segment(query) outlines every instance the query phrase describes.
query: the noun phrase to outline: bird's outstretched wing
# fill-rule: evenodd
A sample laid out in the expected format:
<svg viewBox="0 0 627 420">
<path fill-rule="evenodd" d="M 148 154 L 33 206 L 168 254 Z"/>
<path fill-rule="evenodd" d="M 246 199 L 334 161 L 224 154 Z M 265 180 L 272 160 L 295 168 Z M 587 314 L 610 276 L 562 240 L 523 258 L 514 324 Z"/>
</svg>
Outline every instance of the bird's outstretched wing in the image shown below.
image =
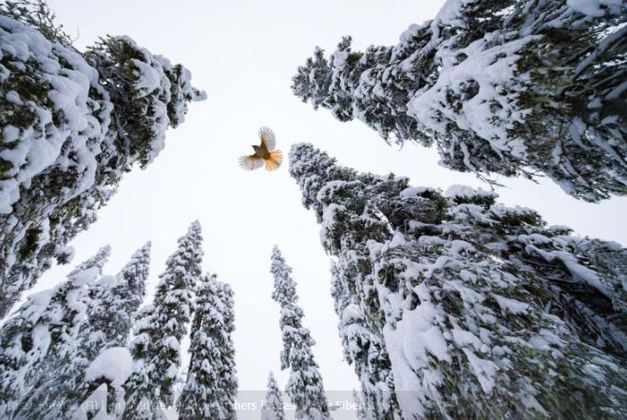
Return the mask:
<svg viewBox="0 0 627 420">
<path fill-rule="evenodd" d="M 263 127 L 259 130 L 259 134 L 262 146 L 265 146 L 269 152 L 275 150 L 276 146 L 276 140 L 274 132 L 268 127 Z"/>
<path fill-rule="evenodd" d="M 254 170 L 264 166 L 264 160 L 261 158 L 259 158 L 254 155 L 250 155 L 246 156 L 243 156 L 239 158 L 239 163 L 242 168 L 246 170 Z"/>
</svg>

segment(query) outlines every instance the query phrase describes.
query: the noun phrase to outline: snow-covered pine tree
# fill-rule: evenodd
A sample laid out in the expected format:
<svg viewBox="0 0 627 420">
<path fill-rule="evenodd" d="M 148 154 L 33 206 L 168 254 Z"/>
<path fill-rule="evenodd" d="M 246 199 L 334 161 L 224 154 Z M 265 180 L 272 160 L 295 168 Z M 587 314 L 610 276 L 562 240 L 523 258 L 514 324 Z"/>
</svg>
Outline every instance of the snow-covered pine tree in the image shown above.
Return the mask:
<svg viewBox="0 0 627 420">
<path fill-rule="evenodd" d="M 97 315 L 92 316 L 91 325 L 95 325 L 97 329 L 105 330 L 107 345 L 113 347 L 126 345 L 135 315 L 144 300 L 146 283 L 149 274 L 151 243 L 148 242 L 136 251 L 128 262 L 109 286 L 103 282 L 99 283 L 99 289 L 96 295 L 98 297 L 102 296 L 103 303 L 98 309 Z M 111 290 L 108 294 L 106 289 Z"/>
<path fill-rule="evenodd" d="M 627 15 L 624 2 L 549 0 L 448 0 L 434 20 L 410 27 L 395 46 L 371 46 L 362 52 L 352 51 L 350 37 L 344 38 L 328 60 L 319 48 L 297 71 L 292 86 L 294 94 L 315 107 L 328 108 L 341 122 L 359 118 L 389 142 L 413 141 L 426 146 L 437 145 L 443 167 L 482 174 L 496 173 L 508 176 L 544 174 L 560 185 L 565 192 L 583 200 L 595 201 L 627 193 L 627 124 L 625 115 L 627 48 L 625 43 Z"/>
<path fill-rule="evenodd" d="M 283 403 L 282 394 L 272 372 L 270 372 L 267 385 L 267 390 L 263 404 L 261 418 L 261 420 L 285 420 L 285 415 Z"/>
<path fill-rule="evenodd" d="M 111 350 L 126 347 L 134 318 L 143 300 L 145 292 L 145 285 L 149 272 L 151 245 L 149 241 L 132 255 L 131 259 L 115 277 L 106 276 L 96 283 L 90 292 L 90 305 L 88 319 L 79 333 L 77 344 L 79 350 L 78 357 L 72 362 L 82 368 L 80 376 L 75 378 L 65 398 L 64 412 L 89 415 L 102 408 L 90 400 L 90 396 L 99 388 L 104 385 L 100 392 L 106 397 L 106 411 L 112 414 L 121 404 L 121 385 L 110 377 L 119 378 L 115 375 L 107 375 L 107 366 L 98 367 L 99 372 L 105 372 L 99 376 L 90 368 L 95 361 L 110 359 L 112 354 L 119 356 L 125 352 L 121 350 Z M 109 366 L 110 371 L 119 372 L 119 366 Z M 100 366 L 104 363 L 95 363 Z"/>
<path fill-rule="evenodd" d="M 463 187 L 450 188 L 445 195 L 434 189 L 409 187 L 407 178 L 362 174 L 339 165 L 325 153 L 305 144 L 293 145 L 290 154 L 290 172 L 300 186 L 305 206 L 313 210 L 322 226 L 321 236 L 324 248 L 338 260 L 333 273 L 339 283 L 353 278 L 354 288 L 338 296 L 351 295 L 371 326 L 378 327 L 391 363 L 396 394 L 404 418 L 449 416 L 454 417 L 625 417 L 627 389 L 624 356 L 627 344 L 625 332 L 626 292 L 620 281 L 625 278 L 627 252 L 617 244 L 570 236 L 567 227 L 546 227 L 540 216 L 532 210 L 498 205 L 494 194 Z"/>
<path fill-rule="evenodd" d="M 133 372 L 124 385 L 126 405 L 123 417 L 127 419 L 152 419 L 164 417 L 163 409 L 174 405 L 174 391 L 173 386 L 178 377 L 180 366 L 180 343 L 186 333 L 194 308 L 193 298 L 196 285 L 201 276 L 202 244 L 201 225 L 196 221 L 191 224 L 185 235 L 178 239 L 178 247 L 174 254 L 168 258 L 165 271 L 160 276 L 153 303 L 141 309 L 134 326 L 135 336 L 132 343 Z"/>
<path fill-rule="evenodd" d="M 234 330 L 233 293 L 228 284 L 218 281 L 215 274 L 204 276 L 197 290 L 196 310 L 191 330 L 190 359 L 186 382 L 177 403 L 179 419 L 198 419 L 203 418 L 225 420 L 236 419 L 235 402 L 237 395 L 237 382 L 234 356 L 235 352 L 231 336 Z"/>
<path fill-rule="evenodd" d="M 81 264 L 70 273 L 67 281 L 52 289 L 33 295 L 5 325 L 0 334 L 3 347 L 0 351 L 0 394 L 4 403 L 0 405 L 0 413 L 17 418 L 70 418 L 79 411 L 79 406 L 100 384 L 105 383 L 114 399 L 120 394 L 108 377 L 95 377 L 86 379 L 91 364 L 104 349 L 120 347 L 125 345 L 130 331 L 131 319 L 141 303 L 148 271 L 150 247 L 149 243 L 135 253 L 130 261 L 116 277 L 100 275 L 109 253 L 109 247 L 103 248 L 92 258 Z"/>
<path fill-rule="evenodd" d="M 90 291 L 95 281 L 101 274 L 110 252 L 109 247 L 104 247 L 93 257 L 76 267 L 67 277 L 66 281 L 51 289 L 30 296 L 24 305 L 5 323 L 0 331 L 0 417 L 20 419 L 45 418 L 53 412 L 52 418 L 62 418 L 59 411 L 63 402 L 49 396 L 63 396 L 72 382 L 79 374 L 80 367 L 74 364 L 79 355 L 77 343 L 78 336 L 88 316 Z"/>
<path fill-rule="evenodd" d="M 333 280 L 332 289 L 335 311 L 340 320 L 338 327 L 346 361 L 353 365 L 361 386 L 360 401 L 360 410 L 365 418 L 387 420 L 400 419 L 401 415 L 396 398 L 390 361 L 381 332 L 382 323 L 378 320 L 374 321 L 365 314 L 359 302 L 367 302 L 373 298 L 362 294 L 366 289 L 371 294 L 375 294 L 375 290 L 364 286 L 363 276 L 355 269 L 361 264 L 368 264 L 367 256 L 355 253 L 350 265 L 341 260 L 332 263 Z"/>
<path fill-rule="evenodd" d="M 302 419 L 315 420 L 330 419 L 328 404 L 324 391 L 323 382 L 313 355 L 312 348 L 315 342 L 311 336 L 310 331 L 302 325 L 304 314 L 297 301 L 296 285 L 291 276 L 292 269 L 286 263 L 279 249 L 275 246 L 272 251 L 271 258 L 271 272 L 274 278 L 274 289 L 272 297 L 280 306 L 280 326 L 282 334 L 283 346 L 281 353 L 281 369 L 291 369 L 286 391 L 296 408 L 296 419 Z"/>
<path fill-rule="evenodd" d="M 138 46 L 129 37 L 107 37 L 83 53 L 75 49 L 62 29 L 54 23 L 52 13 L 42 0 L 14 0 L 0 3 L 0 61 L 3 71 L 0 77 L 0 237 L 0 317 L 4 316 L 23 291 L 31 287 L 42 272 L 49 267 L 54 259 L 63 263 L 67 243 L 96 219 L 97 210 L 107 203 L 124 174 L 136 166 L 146 167 L 163 148 L 165 132 L 168 127 L 175 127 L 183 121 L 188 102 L 203 98 L 203 94 L 190 86 L 190 71 Z"/>
</svg>

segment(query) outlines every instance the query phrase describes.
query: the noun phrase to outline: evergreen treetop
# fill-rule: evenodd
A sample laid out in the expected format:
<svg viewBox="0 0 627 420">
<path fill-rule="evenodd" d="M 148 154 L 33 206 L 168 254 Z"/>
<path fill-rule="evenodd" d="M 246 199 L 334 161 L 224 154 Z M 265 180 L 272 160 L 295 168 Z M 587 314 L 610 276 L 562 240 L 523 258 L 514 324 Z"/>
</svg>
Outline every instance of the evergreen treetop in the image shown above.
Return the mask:
<svg viewBox="0 0 627 420">
<path fill-rule="evenodd" d="M 133 360 L 133 372 L 124 385 L 126 396 L 126 405 L 123 418 L 132 419 L 145 419 L 165 417 L 164 408 L 174 405 L 174 386 L 179 376 L 180 362 L 180 343 L 186 333 L 194 311 L 194 294 L 201 275 L 202 243 L 201 225 L 196 221 L 190 225 L 187 233 L 179 239 L 176 251 L 167 259 L 165 271 L 161 274 L 152 305 L 143 307 L 134 326 L 135 335 L 131 348 Z"/>
<path fill-rule="evenodd" d="M 270 372 L 268 377 L 267 390 L 262 410 L 261 420 L 285 420 L 285 415 L 282 398 L 282 394 L 272 372 Z"/>
<path fill-rule="evenodd" d="M 627 53 L 623 40 L 627 31 L 624 25 L 627 14 L 620 3 L 574 2 L 559 0 L 476 0 L 460 2 L 447 1 L 433 20 L 420 25 L 411 25 L 395 46 L 370 46 L 364 51 L 352 51 L 350 37 L 343 38 L 329 58 L 318 48 L 297 71 L 292 86 L 294 94 L 313 106 L 327 108 L 341 121 L 359 119 L 375 130 L 388 142 L 417 142 L 427 147 L 436 144 L 444 167 L 464 172 L 474 172 L 487 179 L 492 173 L 508 176 L 544 174 L 557 183 L 568 194 L 587 201 L 597 201 L 626 193 L 627 182 L 624 78 Z"/>
<path fill-rule="evenodd" d="M 228 284 L 218 281 L 216 274 L 204 276 L 199 284 L 194 318 L 191 330 L 190 361 L 185 384 L 177 403 L 178 413 L 181 419 L 213 418 L 220 419 L 236 419 L 235 402 L 237 395 L 237 384 L 235 362 L 235 352 L 231 336 L 234 330 L 233 293 Z"/>
<path fill-rule="evenodd" d="M 286 263 L 279 249 L 275 246 L 272 251 L 271 260 L 271 272 L 274 278 L 274 289 L 272 297 L 280 306 L 281 310 L 280 321 L 283 343 L 283 349 L 281 353 L 281 369 L 291 369 L 286 392 L 296 407 L 296 419 L 330 419 L 327 400 L 325 395 L 321 376 L 318 370 L 318 366 L 314 359 L 312 348 L 315 342 L 311 336 L 310 331 L 302 325 L 303 311 L 298 305 L 295 283 L 291 276 L 292 269 Z"/>
</svg>

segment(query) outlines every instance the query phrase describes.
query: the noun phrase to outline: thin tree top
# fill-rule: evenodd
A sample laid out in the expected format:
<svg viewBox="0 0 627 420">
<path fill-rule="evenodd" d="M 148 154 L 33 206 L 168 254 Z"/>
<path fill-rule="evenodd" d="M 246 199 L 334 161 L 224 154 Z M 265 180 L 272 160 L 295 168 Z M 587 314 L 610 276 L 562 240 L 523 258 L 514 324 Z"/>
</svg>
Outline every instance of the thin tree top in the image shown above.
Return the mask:
<svg viewBox="0 0 627 420">
<path fill-rule="evenodd" d="M 274 290 L 272 296 L 273 299 L 282 305 L 296 305 L 298 300 L 295 283 L 291 276 L 292 269 L 286 262 L 281 252 L 277 246 L 274 246 L 272 250 L 271 261 L 271 272 L 274 278 Z"/>
</svg>

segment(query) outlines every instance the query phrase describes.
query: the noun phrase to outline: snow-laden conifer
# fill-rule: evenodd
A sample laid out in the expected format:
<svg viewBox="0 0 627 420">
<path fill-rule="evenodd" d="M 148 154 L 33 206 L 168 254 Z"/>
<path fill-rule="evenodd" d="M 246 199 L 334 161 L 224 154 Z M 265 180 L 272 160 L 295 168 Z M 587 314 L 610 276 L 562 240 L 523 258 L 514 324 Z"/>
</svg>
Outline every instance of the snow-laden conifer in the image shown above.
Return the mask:
<svg viewBox="0 0 627 420">
<path fill-rule="evenodd" d="M 101 348 L 103 343 L 111 347 L 117 347 L 126 345 L 133 321 L 134 316 L 143 301 L 145 290 L 145 285 L 149 272 L 151 243 L 149 242 L 136 251 L 117 276 L 104 278 L 97 282 L 91 293 L 93 307 L 90 312 L 89 323 L 85 325 L 85 333 L 81 335 L 81 344 L 84 348 L 86 353 L 97 351 L 93 349 Z M 96 355 L 91 353 L 89 357 L 90 361 Z"/>
<path fill-rule="evenodd" d="M 509 208 L 497 203 L 495 194 L 456 185 L 444 193 L 430 188 L 410 187 L 407 178 L 360 173 L 338 165 L 331 157 L 307 144 L 298 144 L 290 151 L 290 172 L 300 186 L 305 206 L 313 210 L 321 224 L 321 236 L 324 248 L 338 259 L 334 269 L 335 282 L 353 285 L 337 296 L 351 297 L 357 308 L 343 304 L 341 319 L 356 312 L 364 314 L 370 327 L 377 328 L 389 356 L 396 395 L 404 418 L 427 417 L 590 417 L 625 416 L 626 371 L 622 356 L 625 350 L 625 291 L 620 279 L 625 277 L 626 253 L 618 244 L 570 236 L 567 227 L 547 227 L 538 214 L 527 208 Z"/>
<path fill-rule="evenodd" d="M 233 293 L 228 284 L 218 281 L 216 275 L 205 275 L 199 285 L 194 318 L 191 329 L 190 360 L 186 381 L 177 404 L 179 419 L 193 419 L 206 418 L 226 420 L 236 418 L 235 405 L 237 394 L 237 384 L 235 362 L 235 352 L 231 336 L 234 330 Z"/>
<path fill-rule="evenodd" d="M 268 379 L 266 395 L 263 404 L 261 418 L 263 420 L 285 420 L 285 415 L 283 403 L 282 394 L 272 372 L 270 372 Z"/>
<path fill-rule="evenodd" d="M 356 269 L 361 264 L 368 264 L 367 256 L 359 256 L 356 252 L 350 265 L 343 261 L 334 262 L 332 266 L 333 280 L 332 289 L 335 311 L 340 319 L 338 327 L 346 361 L 353 365 L 361 386 L 359 397 L 360 410 L 365 418 L 391 419 L 400 419 L 400 412 L 396 398 L 390 361 L 381 332 L 381 322 L 377 320 L 373 321 L 365 312 L 360 303 L 371 301 L 375 290 L 371 289 L 371 297 L 360 297 L 362 288 L 359 284 L 363 277 Z"/>
<path fill-rule="evenodd" d="M 272 297 L 280 306 L 280 328 L 282 333 L 283 347 L 281 354 L 281 369 L 291 369 L 286 391 L 296 408 L 296 418 L 318 420 L 330 418 L 327 400 L 324 391 L 323 382 L 313 355 L 312 348 L 315 342 L 311 336 L 310 331 L 302 325 L 304 314 L 297 301 L 296 285 L 291 276 L 292 269 L 286 263 L 279 249 L 275 246 L 272 251 L 271 260 L 271 272 L 274 278 L 274 289 Z"/>
<path fill-rule="evenodd" d="M 105 276 L 95 284 L 90 293 L 90 306 L 88 320 L 79 333 L 77 344 L 80 356 L 72 362 L 82 366 L 82 372 L 66 399 L 66 412 L 81 415 L 89 416 L 103 409 L 113 416 L 123 405 L 123 394 L 121 385 L 125 382 L 120 377 L 119 372 L 123 370 L 126 354 L 123 350 L 110 350 L 124 348 L 127 344 L 133 321 L 145 295 L 145 285 L 149 272 L 151 245 L 149 241 L 132 255 L 131 259 L 115 277 Z M 102 407 L 99 400 L 95 401 L 92 394 L 99 388 L 106 404 Z M 120 360 L 106 365 L 114 356 L 119 356 Z"/>
<path fill-rule="evenodd" d="M 448 0 L 433 21 L 412 25 L 401 35 L 399 43 L 393 46 L 371 46 L 362 51 L 352 51 L 350 37 L 344 38 L 328 59 L 319 48 L 298 70 L 292 81 L 294 94 L 315 107 L 328 108 L 341 122 L 359 118 L 389 142 L 413 141 L 428 147 L 436 144 L 443 166 L 459 171 L 485 174 L 495 173 L 508 176 L 546 174 L 571 196 L 595 202 L 613 195 L 624 195 L 627 190 L 627 125 L 624 112 L 627 51 L 624 41 L 627 32 L 625 6 L 619 1 L 579 0 Z"/>
<path fill-rule="evenodd" d="M 0 317 L 5 315 L 24 290 L 30 288 L 55 259 L 61 263 L 66 261 L 66 244 L 77 234 L 95 221 L 98 209 L 107 203 L 125 174 L 135 167 L 148 165 L 164 147 L 164 136 L 168 127 L 175 127 L 183 121 L 188 102 L 202 98 L 202 94 L 192 87 L 188 70 L 142 48 L 128 37 L 106 37 L 82 53 L 71 45 L 70 39 L 54 21 L 51 12 L 41 0 L 14 0 L 0 4 L 0 50 L 2 69 L 0 76 L 0 130 L 2 134 L 0 141 Z"/>
<path fill-rule="evenodd" d="M 165 271 L 161 274 L 152 305 L 146 306 L 140 310 L 134 328 L 135 336 L 132 343 L 131 351 L 133 359 L 133 372 L 124 385 L 126 402 L 124 419 L 152 419 L 165 417 L 164 409 L 174 405 L 174 385 L 179 375 L 181 359 L 180 344 L 187 331 L 194 309 L 194 291 L 201 275 L 202 245 L 201 225 L 197 222 L 193 222 L 185 235 L 178 239 L 177 251 L 168 258 Z"/>
<path fill-rule="evenodd" d="M 81 406 L 101 384 L 105 385 L 103 392 L 110 413 L 122 403 L 120 384 L 106 376 L 90 377 L 90 368 L 101 355 L 112 348 L 121 348 L 125 345 L 130 331 L 131 321 L 141 302 L 148 271 L 150 247 L 148 243 L 135 253 L 129 263 L 115 276 L 102 276 L 102 268 L 108 258 L 109 247 L 103 248 L 92 258 L 81 264 L 68 275 L 68 280 L 52 289 L 31 296 L 18 312 L 7 321 L 0 333 L 3 347 L 0 351 L 0 394 L 3 402 L 0 406 L 0 413 L 8 417 L 21 418 L 74 418 L 92 411 L 99 411 L 100 407 L 92 405 Z M 112 371 L 120 370 L 118 365 L 110 365 Z"/>
<path fill-rule="evenodd" d="M 90 292 L 101 274 L 110 252 L 109 247 L 104 247 L 93 257 L 82 263 L 69 273 L 66 281 L 51 289 L 32 295 L 2 327 L 0 334 L 0 417 L 21 419 L 44 418 L 61 418 L 64 413 L 64 400 L 81 374 L 81 365 L 74 362 L 81 357 L 77 340 L 88 319 L 91 302 Z"/>
</svg>

